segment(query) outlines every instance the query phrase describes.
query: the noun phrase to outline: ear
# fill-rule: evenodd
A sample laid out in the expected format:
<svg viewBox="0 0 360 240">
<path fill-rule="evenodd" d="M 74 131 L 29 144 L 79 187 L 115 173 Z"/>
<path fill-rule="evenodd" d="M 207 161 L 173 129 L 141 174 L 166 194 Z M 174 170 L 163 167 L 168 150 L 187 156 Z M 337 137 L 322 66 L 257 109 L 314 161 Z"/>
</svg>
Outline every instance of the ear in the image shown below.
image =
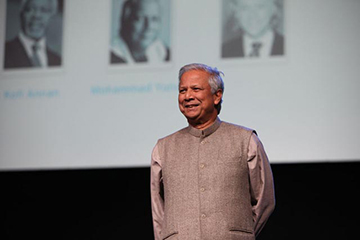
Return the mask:
<svg viewBox="0 0 360 240">
<path fill-rule="evenodd" d="M 222 98 L 223 93 L 221 89 L 219 89 L 214 93 L 213 98 L 214 96 L 214 105 L 215 105 L 219 104 Z"/>
</svg>

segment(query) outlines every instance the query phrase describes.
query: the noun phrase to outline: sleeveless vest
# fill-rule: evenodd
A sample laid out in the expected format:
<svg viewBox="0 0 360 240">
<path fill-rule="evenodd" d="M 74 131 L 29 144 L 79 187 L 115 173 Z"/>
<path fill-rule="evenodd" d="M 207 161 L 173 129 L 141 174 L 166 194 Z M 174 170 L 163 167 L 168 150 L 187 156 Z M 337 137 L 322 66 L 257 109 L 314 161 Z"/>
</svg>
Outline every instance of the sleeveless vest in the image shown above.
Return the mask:
<svg viewBox="0 0 360 240">
<path fill-rule="evenodd" d="M 251 135 L 255 131 L 243 127 L 221 121 L 218 119 L 213 125 L 202 131 L 190 126 L 158 141 L 160 157 L 163 161 L 162 174 L 164 201 L 164 220 L 161 233 L 162 239 L 171 240 L 175 239 L 184 240 L 255 240 L 251 201 L 247 160 L 248 147 Z"/>
</svg>

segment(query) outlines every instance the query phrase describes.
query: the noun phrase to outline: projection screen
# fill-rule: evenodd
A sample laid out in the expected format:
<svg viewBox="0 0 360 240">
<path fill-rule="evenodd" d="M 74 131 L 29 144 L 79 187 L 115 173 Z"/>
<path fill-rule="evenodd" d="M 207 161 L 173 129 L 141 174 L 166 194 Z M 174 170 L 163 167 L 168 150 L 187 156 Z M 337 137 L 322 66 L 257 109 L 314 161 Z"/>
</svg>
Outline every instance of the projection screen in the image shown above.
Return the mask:
<svg viewBox="0 0 360 240">
<path fill-rule="evenodd" d="M 247 1 L 215 0 L 159 0 L 157 7 L 151 6 L 147 13 L 157 24 L 156 38 L 143 59 L 132 56 L 121 47 L 133 36 L 126 30 L 122 40 L 120 27 L 126 22 L 123 0 L 96 1 L 64 0 L 57 1 L 56 11 L 41 10 L 47 25 L 40 23 L 25 23 L 37 10 L 37 5 L 32 6 L 19 0 L 0 0 L 0 112 L 0 170 L 101 168 L 114 167 L 140 167 L 149 166 L 151 152 L 158 139 L 187 126 L 187 122 L 178 109 L 177 100 L 178 71 L 185 64 L 199 62 L 216 67 L 224 73 L 225 91 L 220 119 L 255 129 L 264 145 L 271 163 L 287 163 L 360 160 L 360 95 L 360 50 L 358 43 L 360 36 L 360 0 L 276 0 L 261 11 Z M 15 44 L 28 35 L 40 35 L 45 25 L 42 60 L 48 63 L 40 66 L 27 66 Z M 240 38 L 246 46 L 246 31 L 257 31 L 271 11 L 263 44 L 264 50 L 259 57 L 251 57 L 247 49 L 243 55 L 235 51 L 240 45 Z M 254 23 L 252 10 L 260 14 Z M 275 39 L 280 39 L 275 51 Z"/>
</svg>

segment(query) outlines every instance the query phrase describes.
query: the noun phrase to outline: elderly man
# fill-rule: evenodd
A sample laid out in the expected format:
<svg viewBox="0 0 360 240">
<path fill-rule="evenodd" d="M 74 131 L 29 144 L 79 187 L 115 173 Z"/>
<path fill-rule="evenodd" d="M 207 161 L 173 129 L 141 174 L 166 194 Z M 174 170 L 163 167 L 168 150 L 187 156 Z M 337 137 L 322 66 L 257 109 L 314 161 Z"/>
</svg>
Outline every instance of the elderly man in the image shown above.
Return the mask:
<svg viewBox="0 0 360 240">
<path fill-rule="evenodd" d="M 44 67 L 61 65 L 61 60 L 60 56 L 50 50 L 47 46 L 45 33 L 51 18 L 57 13 L 57 0 L 22 0 L 20 4 L 20 22 L 21 28 L 18 36 L 14 39 L 6 43 L 5 48 L 5 60 L 4 65 L 5 69 L 10 68 Z"/>
<path fill-rule="evenodd" d="M 155 240 L 170 239 L 192 240 L 197 239 L 225 240 L 229 239 L 238 240 L 253 240 L 263 227 L 274 208 L 275 202 L 272 172 L 266 153 L 255 131 L 244 127 L 221 121 L 218 117 L 220 113 L 224 86 L 220 71 L 203 64 L 189 64 L 181 68 L 179 74 L 179 89 L 178 102 L 180 110 L 187 119 L 188 126 L 158 141 L 152 152 L 151 171 L 151 193 L 152 211 Z"/>
<path fill-rule="evenodd" d="M 170 52 L 167 46 L 159 39 L 159 34 L 161 30 L 161 16 L 161 7 L 158 0 L 127 0 L 123 5 L 120 24 L 119 37 L 114 40 L 111 45 L 110 62 L 113 63 L 129 63 L 148 62 L 152 63 L 169 61 L 170 57 Z"/>
<path fill-rule="evenodd" d="M 240 30 L 238 36 L 228 42 L 223 43 L 222 50 L 222 58 L 241 57 L 264 58 L 271 56 L 284 55 L 284 38 L 274 27 L 275 23 L 277 8 L 275 0 L 231 0 L 234 6 L 234 17 Z"/>
</svg>

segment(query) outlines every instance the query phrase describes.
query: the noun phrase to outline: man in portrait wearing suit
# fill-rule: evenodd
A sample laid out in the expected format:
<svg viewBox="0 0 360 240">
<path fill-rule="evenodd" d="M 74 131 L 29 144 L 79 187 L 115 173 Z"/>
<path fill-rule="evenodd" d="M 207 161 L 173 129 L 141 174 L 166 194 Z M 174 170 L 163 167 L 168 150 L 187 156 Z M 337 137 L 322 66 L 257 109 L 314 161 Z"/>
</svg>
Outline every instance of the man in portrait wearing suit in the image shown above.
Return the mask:
<svg viewBox="0 0 360 240">
<path fill-rule="evenodd" d="M 112 64 L 121 63 L 127 63 L 129 64 L 143 62 L 156 63 L 168 61 L 170 60 L 170 50 L 159 37 L 159 34 L 161 30 L 162 20 L 161 6 L 158 0 L 127 0 L 123 5 L 122 10 L 119 34 L 117 38 L 111 43 L 110 56 L 110 61 Z"/>
<path fill-rule="evenodd" d="M 277 8 L 276 3 L 277 0 L 231 0 L 234 7 L 234 16 L 235 22 L 237 22 L 239 31 L 236 37 L 222 44 L 222 57 L 225 58 L 241 57 L 264 58 L 271 56 L 279 56 L 284 55 L 284 36 L 279 33 L 275 28 Z"/>
<path fill-rule="evenodd" d="M 170 239 L 192 240 L 197 239 L 226 240 L 254 240 L 266 223 L 275 206 L 275 200 L 272 171 L 264 148 L 255 131 L 251 129 L 222 121 L 218 117 L 221 107 L 224 85 L 220 72 L 215 68 L 202 64 L 187 64 L 179 70 L 179 87 L 178 102 L 180 110 L 188 121 L 188 126 L 158 141 L 153 150 L 151 164 L 151 198 L 153 222 L 155 240 Z"/>
<path fill-rule="evenodd" d="M 5 43 L 5 56 L 4 67 L 5 69 L 18 68 L 41 67 L 43 68 L 53 66 L 61 66 L 61 57 L 57 54 L 48 48 L 45 34 L 50 20 L 54 14 L 56 14 L 58 6 L 57 0 L 22 0 L 20 4 L 20 24 L 21 28 L 17 37 Z"/>
</svg>

